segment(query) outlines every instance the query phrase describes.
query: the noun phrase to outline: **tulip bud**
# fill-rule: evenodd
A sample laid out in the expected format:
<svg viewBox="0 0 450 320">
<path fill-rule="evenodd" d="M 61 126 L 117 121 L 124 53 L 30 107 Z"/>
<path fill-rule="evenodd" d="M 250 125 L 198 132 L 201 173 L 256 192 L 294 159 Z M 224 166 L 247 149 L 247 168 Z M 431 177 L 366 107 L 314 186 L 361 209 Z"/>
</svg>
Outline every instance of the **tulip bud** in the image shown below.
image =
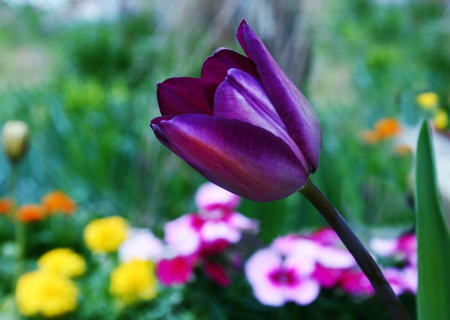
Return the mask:
<svg viewBox="0 0 450 320">
<path fill-rule="evenodd" d="M 2 140 L 3 146 L 5 153 L 12 163 L 16 163 L 20 161 L 26 153 L 28 149 L 29 143 L 29 129 L 26 123 L 22 121 L 7 121 L 3 127 L 2 134 Z"/>
</svg>

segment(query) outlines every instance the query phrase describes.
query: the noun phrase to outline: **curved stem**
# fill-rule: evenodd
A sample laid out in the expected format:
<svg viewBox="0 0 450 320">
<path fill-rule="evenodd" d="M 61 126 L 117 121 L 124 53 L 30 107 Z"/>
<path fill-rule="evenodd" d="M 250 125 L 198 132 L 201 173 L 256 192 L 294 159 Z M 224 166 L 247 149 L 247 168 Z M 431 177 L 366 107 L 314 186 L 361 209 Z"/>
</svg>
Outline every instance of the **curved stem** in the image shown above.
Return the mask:
<svg viewBox="0 0 450 320">
<path fill-rule="evenodd" d="M 322 215 L 337 234 L 349 251 L 353 256 L 360 267 L 369 280 L 393 319 L 398 320 L 411 320 L 405 308 L 385 278 L 380 268 L 343 218 L 330 202 L 309 178 L 307 184 L 300 191 L 313 205 Z"/>
</svg>

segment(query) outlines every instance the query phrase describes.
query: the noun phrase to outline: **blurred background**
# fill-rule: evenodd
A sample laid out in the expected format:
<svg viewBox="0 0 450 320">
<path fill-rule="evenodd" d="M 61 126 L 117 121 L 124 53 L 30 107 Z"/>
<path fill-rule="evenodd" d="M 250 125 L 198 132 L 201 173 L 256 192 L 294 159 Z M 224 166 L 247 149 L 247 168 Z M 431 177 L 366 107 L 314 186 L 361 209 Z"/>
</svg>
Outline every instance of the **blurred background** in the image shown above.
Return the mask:
<svg viewBox="0 0 450 320">
<path fill-rule="evenodd" d="M 412 170 L 418 125 L 424 117 L 432 118 L 444 160 L 449 158 L 448 118 L 450 91 L 450 25 L 449 2 L 442 0 L 245 0 L 0 0 L 0 127 L 8 120 L 24 120 L 31 128 L 31 142 L 28 157 L 19 165 L 18 204 L 37 202 L 44 194 L 55 189 L 63 190 L 77 202 L 80 208 L 72 223 L 74 227 L 50 233 L 38 225 L 27 248 L 29 255 L 37 257 L 56 244 L 75 243 L 75 247 L 82 247 L 81 229 L 93 218 L 114 215 L 123 216 L 135 226 L 151 228 L 160 236 L 164 223 L 195 209 L 192 195 L 204 179 L 158 142 L 149 126 L 151 119 L 160 115 L 156 98 L 156 84 L 170 77 L 185 76 L 199 77 L 202 64 L 218 47 L 227 47 L 242 53 L 235 36 L 240 20 L 244 18 L 260 37 L 274 57 L 315 108 L 322 125 L 324 141 L 320 166 L 313 179 L 363 239 L 378 234 L 398 234 L 412 229 L 414 223 Z M 299 195 L 294 193 L 290 198 L 271 203 L 242 202 L 239 212 L 261 221 L 261 238 L 268 243 L 278 235 L 324 226 L 324 219 Z M 0 197 L 7 195 L 9 166 L 3 153 L 0 157 Z M 7 222 L 1 221 L 0 245 L 12 237 L 12 231 Z M 443 160 L 439 178 L 443 189 L 450 180 L 450 173 Z M 378 122 L 387 118 L 392 122 Z"/>
</svg>

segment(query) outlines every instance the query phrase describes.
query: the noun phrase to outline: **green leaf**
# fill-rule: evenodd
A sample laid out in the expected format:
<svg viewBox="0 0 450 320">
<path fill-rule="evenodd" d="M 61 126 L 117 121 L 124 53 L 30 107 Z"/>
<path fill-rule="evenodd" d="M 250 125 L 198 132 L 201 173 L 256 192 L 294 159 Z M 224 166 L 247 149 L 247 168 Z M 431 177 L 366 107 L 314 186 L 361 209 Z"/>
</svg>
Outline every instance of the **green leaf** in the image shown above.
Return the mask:
<svg viewBox="0 0 450 320">
<path fill-rule="evenodd" d="M 450 267 L 450 238 L 449 231 L 444 218 L 437 185 L 432 137 L 428 123 L 424 121 L 420 133 L 418 143 L 416 165 L 416 177 L 415 194 L 417 218 L 418 260 L 419 283 L 417 299 L 418 311 L 418 319 L 423 320 L 446 320 L 450 319 L 450 278 L 448 274 Z"/>
</svg>

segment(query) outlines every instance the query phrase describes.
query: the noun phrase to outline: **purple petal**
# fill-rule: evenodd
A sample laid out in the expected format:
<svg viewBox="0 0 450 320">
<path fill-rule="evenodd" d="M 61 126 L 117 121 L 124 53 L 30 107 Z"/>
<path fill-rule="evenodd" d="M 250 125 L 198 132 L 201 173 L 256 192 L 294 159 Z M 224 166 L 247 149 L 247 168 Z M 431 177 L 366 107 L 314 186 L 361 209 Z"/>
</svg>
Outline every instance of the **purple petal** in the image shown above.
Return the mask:
<svg viewBox="0 0 450 320">
<path fill-rule="evenodd" d="M 246 41 L 245 40 L 243 24 L 247 25 L 245 19 L 242 19 L 236 35 L 239 42 L 242 48 L 249 59 L 253 60 L 252 56 L 247 45 Z"/>
<path fill-rule="evenodd" d="M 225 78 L 229 69 L 234 68 L 240 69 L 256 77 L 259 77 L 254 62 L 242 55 L 232 50 L 224 48 L 218 48 L 212 56 L 208 57 L 203 65 L 201 72 L 201 78 L 204 91 L 210 106 L 213 110 L 214 95 L 218 86 Z"/>
<path fill-rule="evenodd" d="M 286 126 L 288 133 L 302 151 L 309 163 L 306 167 L 307 172 L 311 173 L 315 172 L 319 164 L 319 160 L 322 140 L 321 130 L 319 121 L 313 109 L 307 100 L 282 70 L 270 54 L 262 42 L 243 19 L 238 30 L 238 39 L 247 55 L 255 62 L 260 77 L 269 97 Z"/>
<path fill-rule="evenodd" d="M 214 103 L 215 104 L 214 115 L 223 118 L 240 120 L 268 130 L 285 141 L 295 153 L 302 163 L 308 163 L 298 147 L 288 134 L 285 126 L 271 102 L 260 81 L 247 73 L 237 69 L 230 69 L 226 78 L 219 86 L 216 92 Z"/>
<path fill-rule="evenodd" d="M 152 127 L 157 135 L 163 134 L 168 147 L 210 181 L 231 192 L 254 201 L 264 202 L 277 200 L 288 196 L 300 189 L 306 183 L 307 175 L 302 165 L 290 147 L 281 139 L 266 130 L 241 121 L 203 115 L 190 115 L 186 114 L 174 117 L 170 120 L 161 119 L 152 121 Z"/>
<path fill-rule="evenodd" d="M 173 118 L 175 116 L 162 116 L 164 117 L 159 117 L 155 118 L 152 120 L 150 125 L 154 132 L 158 140 L 165 146 L 173 152 L 176 153 L 169 140 L 165 133 L 159 128 L 158 123 L 161 121 L 167 121 Z"/>
<path fill-rule="evenodd" d="M 179 77 L 181 78 L 170 78 L 161 83 L 157 83 L 157 98 L 161 113 L 164 116 L 169 115 L 192 114 L 207 114 L 212 115 L 212 110 L 209 106 L 202 88 L 201 78 Z"/>
</svg>

